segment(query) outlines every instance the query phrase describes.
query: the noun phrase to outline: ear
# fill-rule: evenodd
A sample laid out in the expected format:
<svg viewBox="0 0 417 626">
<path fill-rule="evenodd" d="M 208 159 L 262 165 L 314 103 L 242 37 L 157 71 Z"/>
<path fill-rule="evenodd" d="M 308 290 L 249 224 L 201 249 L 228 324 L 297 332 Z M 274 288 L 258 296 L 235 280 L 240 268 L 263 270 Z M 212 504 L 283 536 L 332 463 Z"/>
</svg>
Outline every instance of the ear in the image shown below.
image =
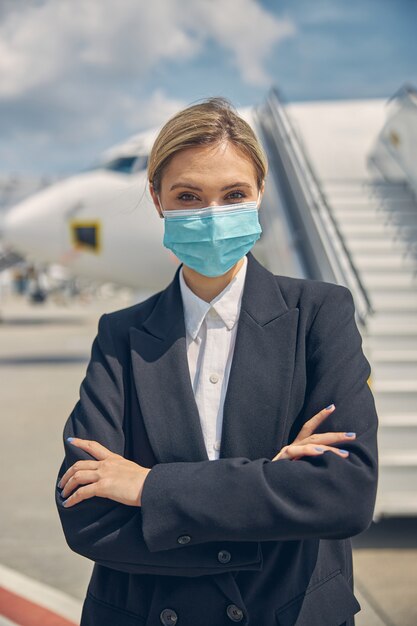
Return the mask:
<svg viewBox="0 0 417 626">
<path fill-rule="evenodd" d="M 162 218 L 164 217 L 162 211 L 158 195 L 155 191 L 153 186 L 152 183 L 149 183 L 149 190 L 155 207 L 161 219 Z"/>
</svg>

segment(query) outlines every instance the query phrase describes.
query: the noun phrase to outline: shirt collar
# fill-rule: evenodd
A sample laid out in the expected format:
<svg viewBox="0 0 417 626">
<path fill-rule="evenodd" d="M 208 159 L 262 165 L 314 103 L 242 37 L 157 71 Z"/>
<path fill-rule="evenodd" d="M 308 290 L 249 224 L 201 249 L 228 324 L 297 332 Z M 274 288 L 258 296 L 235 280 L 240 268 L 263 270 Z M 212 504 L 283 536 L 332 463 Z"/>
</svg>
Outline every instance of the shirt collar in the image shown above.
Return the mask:
<svg viewBox="0 0 417 626">
<path fill-rule="evenodd" d="M 241 303 L 247 267 L 247 258 L 245 254 L 242 266 L 232 280 L 221 293 L 216 296 L 211 302 L 207 302 L 199 297 L 188 287 L 183 276 L 183 267 L 181 267 L 179 274 L 179 279 L 184 311 L 184 319 L 187 332 L 195 339 L 199 331 L 201 325 L 208 311 L 213 307 L 228 329 L 231 330 L 239 317 Z"/>
</svg>

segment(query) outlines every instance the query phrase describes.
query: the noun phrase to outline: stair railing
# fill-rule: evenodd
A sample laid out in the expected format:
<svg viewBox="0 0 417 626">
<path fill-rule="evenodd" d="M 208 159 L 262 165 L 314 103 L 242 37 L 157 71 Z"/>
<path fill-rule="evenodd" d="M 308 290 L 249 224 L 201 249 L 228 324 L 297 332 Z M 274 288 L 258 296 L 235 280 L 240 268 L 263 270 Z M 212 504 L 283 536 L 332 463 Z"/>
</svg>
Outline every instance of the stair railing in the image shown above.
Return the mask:
<svg viewBox="0 0 417 626">
<path fill-rule="evenodd" d="M 289 183 L 288 188 L 292 218 L 299 231 L 299 240 L 305 247 L 304 254 L 306 255 L 314 277 L 318 279 L 332 281 L 347 286 L 354 297 L 356 312 L 362 324 L 366 325 L 367 316 L 374 313 L 370 298 L 331 208 L 327 200 L 308 156 L 285 110 L 278 92 L 274 86 L 270 91 L 263 109 L 257 109 L 256 115 L 263 134 L 268 135 L 269 144 L 273 141 L 276 156 L 279 160 Z M 264 120 L 266 114 L 268 121 Z"/>
</svg>

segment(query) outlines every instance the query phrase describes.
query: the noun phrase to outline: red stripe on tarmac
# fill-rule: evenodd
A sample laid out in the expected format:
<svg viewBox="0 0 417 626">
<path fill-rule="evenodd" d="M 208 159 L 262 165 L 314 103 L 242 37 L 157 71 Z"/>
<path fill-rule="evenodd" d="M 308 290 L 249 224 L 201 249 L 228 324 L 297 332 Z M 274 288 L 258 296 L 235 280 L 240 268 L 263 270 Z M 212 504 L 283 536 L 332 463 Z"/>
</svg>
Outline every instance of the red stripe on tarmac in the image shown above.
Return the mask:
<svg viewBox="0 0 417 626">
<path fill-rule="evenodd" d="M 32 602 L 0 586 L 0 615 L 14 622 L 20 626 L 76 626 L 76 624 L 48 609 Z"/>
</svg>

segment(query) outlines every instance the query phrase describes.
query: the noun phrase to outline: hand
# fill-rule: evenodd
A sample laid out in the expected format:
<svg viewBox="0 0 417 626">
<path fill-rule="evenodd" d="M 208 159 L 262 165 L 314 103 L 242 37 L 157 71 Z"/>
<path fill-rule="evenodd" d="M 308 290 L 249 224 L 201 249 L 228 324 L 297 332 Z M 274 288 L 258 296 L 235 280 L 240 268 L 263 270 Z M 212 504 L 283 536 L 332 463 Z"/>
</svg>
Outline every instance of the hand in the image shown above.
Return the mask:
<svg viewBox="0 0 417 626">
<path fill-rule="evenodd" d="M 296 460 L 304 456 L 318 456 L 329 450 L 341 457 L 347 458 L 350 452 L 328 445 L 334 443 L 350 441 L 356 438 L 356 433 L 334 432 L 312 434 L 323 420 L 326 419 L 335 408 L 335 405 L 331 405 L 329 409 L 323 409 L 305 423 L 296 438 L 290 445 L 284 446 L 281 450 L 272 460 L 287 459 Z"/>
<path fill-rule="evenodd" d="M 65 472 L 58 485 L 62 489 L 61 496 L 66 498 L 77 487 L 83 484 L 64 503 L 64 507 L 69 507 L 83 500 L 96 496 L 107 498 L 131 506 L 141 506 L 141 496 L 144 482 L 151 469 L 143 467 L 138 464 L 126 459 L 120 455 L 112 452 L 98 442 L 72 437 L 71 444 L 81 448 L 97 459 L 97 461 L 85 460 L 77 461 Z"/>
</svg>

